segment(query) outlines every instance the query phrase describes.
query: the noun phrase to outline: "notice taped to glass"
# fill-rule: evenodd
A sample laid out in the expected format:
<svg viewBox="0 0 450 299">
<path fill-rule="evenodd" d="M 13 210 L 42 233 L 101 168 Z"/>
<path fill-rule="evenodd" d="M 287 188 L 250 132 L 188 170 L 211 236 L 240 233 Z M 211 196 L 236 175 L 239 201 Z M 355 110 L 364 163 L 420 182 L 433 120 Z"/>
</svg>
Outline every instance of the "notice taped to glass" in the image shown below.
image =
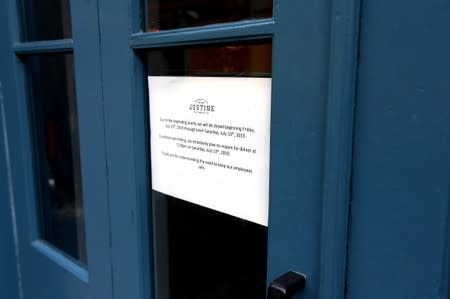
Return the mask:
<svg viewBox="0 0 450 299">
<path fill-rule="evenodd" d="M 157 191 L 193 203 L 266 226 L 268 222 L 269 172 L 271 78 L 211 77 L 184 77 L 150 76 L 149 81 L 151 148 L 152 188 Z"/>
</svg>

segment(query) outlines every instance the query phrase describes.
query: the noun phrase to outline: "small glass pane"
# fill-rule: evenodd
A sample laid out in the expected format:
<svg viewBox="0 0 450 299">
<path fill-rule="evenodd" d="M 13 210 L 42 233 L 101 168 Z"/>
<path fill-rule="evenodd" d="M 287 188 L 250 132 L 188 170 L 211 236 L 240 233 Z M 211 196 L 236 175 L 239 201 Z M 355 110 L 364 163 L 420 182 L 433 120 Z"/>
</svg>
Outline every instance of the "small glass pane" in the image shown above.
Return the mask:
<svg viewBox="0 0 450 299">
<path fill-rule="evenodd" d="M 216 1 L 196 0 L 189 0 L 185 1 L 175 0 L 164 1 L 160 0 L 147 0 L 147 31 L 156 31 L 189 27 L 251 19 L 272 18 L 272 0 L 220 0 Z"/>
<path fill-rule="evenodd" d="M 152 196 L 155 279 L 156 298 L 161 299 L 260 299 L 265 297 L 267 264 L 267 226 L 201 204 L 192 203 L 197 200 L 187 199 L 182 195 L 177 196 L 164 193 L 155 187 L 155 181 L 162 181 L 155 169 L 162 163 L 157 152 L 151 148 L 152 178 Z M 245 81 L 258 80 L 266 82 L 271 78 L 271 61 L 272 50 L 270 41 L 252 43 L 188 47 L 177 47 L 151 50 L 144 53 L 148 63 L 149 90 L 160 87 L 150 84 L 151 80 L 173 80 L 209 79 L 221 81 Z M 174 179 L 181 170 L 177 165 L 169 169 L 169 189 L 192 180 L 185 176 L 184 182 Z M 175 112 L 188 107 L 184 103 L 171 106 Z M 239 189 L 236 199 L 241 202 L 248 200 Z M 193 180 L 201 182 L 202 186 L 207 188 L 208 182 L 194 175 Z M 152 125 L 150 129 L 152 138 L 161 138 Z M 195 187 L 189 187 L 194 194 L 204 193 L 204 189 L 200 190 Z M 227 189 L 232 187 L 224 179 L 223 188 Z M 211 157 L 206 154 L 199 154 L 205 161 Z M 213 202 L 218 200 L 212 196 L 207 202 Z M 208 137 L 197 134 L 197 140 Z M 220 108 L 224 102 L 215 102 Z M 216 192 L 227 193 L 224 189 Z M 162 151 L 171 151 L 167 147 Z M 210 105 L 214 99 L 210 97 Z M 188 112 L 185 116 L 193 115 Z"/>
<path fill-rule="evenodd" d="M 40 232 L 42 238 L 81 262 L 86 263 L 86 249 L 81 177 L 77 112 L 73 60 L 72 54 L 53 54 L 49 55 L 32 55 L 25 58 L 25 62 L 28 70 L 30 90 L 30 115 L 34 138 L 34 162 L 36 177 L 36 184 L 39 200 L 39 208 Z"/>
<path fill-rule="evenodd" d="M 183 47 L 177 47 L 161 49 L 157 49 L 147 52 L 148 72 L 148 76 L 221 76 L 244 77 L 271 77 L 271 62 L 272 48 L 270 42 L 258 43 L 254 43 L 200 46 L 187 48 Z"/>
<path fill-rule="evenodd" d="M 22 38 L 23 41 L 34 41 L 51 40 L 72 38 L 71 25 L 70 4 L 69 0 L 41 0 L 37 1 L 27 0 L 22 0 L 21 6 Z"/>
</svg>

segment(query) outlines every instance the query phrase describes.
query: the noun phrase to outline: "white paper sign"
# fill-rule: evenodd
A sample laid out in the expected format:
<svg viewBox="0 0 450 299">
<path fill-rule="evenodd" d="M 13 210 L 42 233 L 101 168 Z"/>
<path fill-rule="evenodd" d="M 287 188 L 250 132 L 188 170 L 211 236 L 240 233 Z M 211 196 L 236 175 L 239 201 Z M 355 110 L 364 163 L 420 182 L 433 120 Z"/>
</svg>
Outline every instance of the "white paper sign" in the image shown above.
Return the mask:
<svg viewBox="0 0 450 299">
<path fill-rule="evenodd" d="M 182 77 L 148 76 L 150 106 L 152 189 L 176 197 L 183 200 L 267 226 L 268 220 L 269 170 L 270 119 L 271 78 L 201 77 Z"/>
</svg>

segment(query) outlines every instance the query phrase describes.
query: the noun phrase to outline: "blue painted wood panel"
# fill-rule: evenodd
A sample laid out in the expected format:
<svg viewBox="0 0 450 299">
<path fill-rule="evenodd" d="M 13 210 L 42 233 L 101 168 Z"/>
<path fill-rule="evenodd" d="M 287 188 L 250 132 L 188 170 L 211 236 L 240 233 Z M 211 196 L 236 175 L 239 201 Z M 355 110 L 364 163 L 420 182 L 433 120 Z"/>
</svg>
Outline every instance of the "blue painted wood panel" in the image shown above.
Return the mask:
<svg viewBox="0 0 450 299">
<path fill-rule="evenodd" d="M 18 263 L 16 257 L 12 217 L 10 206 L 9 180 L 8 176 L 5 137 L 6 132 L 4 130 L 2 113 L 3 101 L 2 85 L 3 79 L 0 73 L 0 237 L 0 298 L 19 299 L 19 288 L 17 267 Z M 2 41 L 0 37 L 0 44 Z"/>
<path fill-rule="evenodd" d="M 149 197 L 149 182 L 147 154 L 147 138 L 148 134 L 146 113 L 144 75 L 142 63 L 129 45 L 131 34 L 139 31 L 140 17 L 140 1 L 106 0 L 99 0 L 100 42 L 101 40 L 104 103 L 105 119 L 105 139 L 107 150 L 108 186 L 110 209 L 111 233 L 111 257 L 113 265 L 114 294 L 115 298 L 149 298 L 152 293 L 150 273 L 151 253 L 151 241 L 147 230 L 151 222 L 147 217 Z"/>
<path fill-rule="evenodd" d="M 449 282 L 448 243 L 450 140 L 450 2 L 440 0 L 416 1 L 368 0 L 363 2 L 362 10 L 359 73 L 355 117 L 353 192 L 351 211 L 350 235 L 347 289 L 349 299 L 393 298 L 424 299 L 449 298 L 448 287 Z"/>
<path fill-rule="evenodd" d="M 270 166 L 269 233 L 268 282 L 289 270 L 293 270 L 305 273 L 308 279 L 306 287 L 299 298 L 317 298 L 319 293 L 320 261 L 320 237 L 321 203 L 323 171 L 323 154 L 325 123 L 324 113 L 327 94 L 328 72 L 327 62 L 328 56 L 328 18 L 329 4 L 325 1 L 306 2 L 298 1 L 279 1 L 275 6 L 275 33 L 273 43 L 272 100 Z"/>
<path fill-rule="evenodd" d="M 110 255 L 109 214 L 107 198 L 106 151 L 104 147 L 103 104 L 101 89 L 101 77 L 97 5 L 96 1 L 72 2 L 72 20 L 74 40 L 49 41 L 18 44 L 19 26 L 17 7 L 14 0 L 0 2 L 0 54 L 0 77 L 2 77 L 5 114 L 5 121 L 8 138 L 11 167 L 11 179 L 15 210 L 23 292 L 23 298 L 49 299 L 56 298 L 112 298 L 112 285 Z M 36 195 L 34 181 L 33 160 L 27 95 L 26 72 L 20 56 L 34 53 L 73 52 L 74 54 L 79 123 L 83 188 L 88 261 L 88 268 L 81 266 L 45 242 L 39 240 Z"/>
</svg>

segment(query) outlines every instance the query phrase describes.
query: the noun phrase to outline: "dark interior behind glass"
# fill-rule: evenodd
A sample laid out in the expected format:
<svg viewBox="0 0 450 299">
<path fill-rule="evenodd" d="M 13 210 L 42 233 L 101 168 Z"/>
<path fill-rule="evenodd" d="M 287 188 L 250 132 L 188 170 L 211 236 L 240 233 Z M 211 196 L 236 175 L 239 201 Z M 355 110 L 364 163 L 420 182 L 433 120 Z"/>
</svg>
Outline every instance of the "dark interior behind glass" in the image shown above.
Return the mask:
<svg viewBox="0 0 450 299">
<path fill-rule="evenodd" d="M 21 0 L 23 1 L 18 1 L 22 24 L 22 41 L 37 41 L 63 39 L 72 37 L 71 28 L 71 19 L 70 0 L 41 0 L 37 1 L 27 0 Z"/>
<path fill-rule="evenodd" d="M 86 254 L 85 233 L 81 177 L 78 126 L 73 59 L 72 54 L 48 54 L 46 55 L 29 55 L 24 60 L 28 71 L 30 120 L 33 128 L 34 162 L 36 181 L 36 188 L 39 200 L 39 216 L 41 237 L 56 247 L 83 263 L 87 263 Z"/>
<path fill-rule="evenodd" d="M 214 1 L 198 0 L 147 0 L 147 31 L 156 31 L 213 24 L 251 19 L 272 18 L 272 0 L 218 0 Z"/>
</svg>

